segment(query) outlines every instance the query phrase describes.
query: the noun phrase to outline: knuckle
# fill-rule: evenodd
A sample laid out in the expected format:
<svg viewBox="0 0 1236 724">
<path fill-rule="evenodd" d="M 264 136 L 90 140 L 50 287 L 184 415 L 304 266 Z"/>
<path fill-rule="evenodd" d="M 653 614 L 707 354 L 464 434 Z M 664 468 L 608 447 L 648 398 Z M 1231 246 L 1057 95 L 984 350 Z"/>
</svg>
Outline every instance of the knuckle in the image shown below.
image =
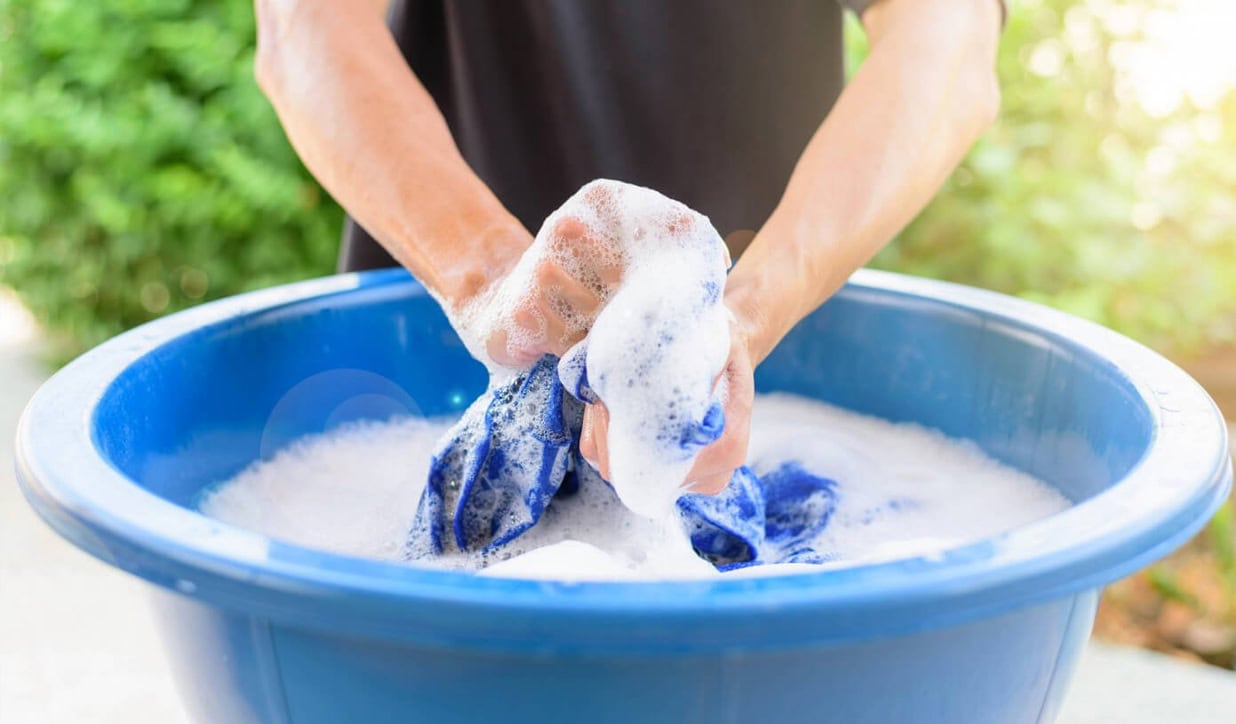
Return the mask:
<svg viewBox="0 0 1236 724">
<path fill-rule="evenodd" d="M 589 203 L 596 204 L 601 204 L 606 202 L 613 194 L 613 182 L 602 179 L 597 179 L 587 183 L 583 188 L 583 196 Z"/>
<path fill-rule="evenodd" d="M 549 260 L 542 260 L 536 266 L 534 270 L 534 278 L 538 285 L 543 287 L 555 284 L 559 281 L 561 274 L 560 270 L 556 264 Z"/>
<path fill-rule="evenodd" d="M 512 315 L 512 319 L 516 325 L 526 330 L 535 330 L 539 328 L 541 323 L 541 318 L 532 307 L 524 305 L 516 309 Z"/>
<path fill-rule="evenodd" d="M 559 245 L 569 245 L 577 241 L 586 235 L 587 229 L 581 220 L 574 216 L 567 215 L 556 221 L 551 232 L 551 240 Z"/>
</svg>

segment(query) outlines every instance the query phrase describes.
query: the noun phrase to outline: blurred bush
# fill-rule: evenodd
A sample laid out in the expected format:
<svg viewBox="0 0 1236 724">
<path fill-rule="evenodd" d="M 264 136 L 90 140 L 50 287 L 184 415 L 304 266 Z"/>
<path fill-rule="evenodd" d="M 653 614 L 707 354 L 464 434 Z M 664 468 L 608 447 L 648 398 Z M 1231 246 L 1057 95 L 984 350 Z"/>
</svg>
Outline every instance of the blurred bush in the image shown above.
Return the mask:
<svg viewBox="0 0 1236 724">
<path fill-rule="evenodd" d="M 251 76 L 254 24 L 250 0 L 98 0 L 0 0 L 0 282 L 16 287 L 39 319 L 73 351 L 159 314 L 218 296 L 331 270 L 342 215 L 300 166 Z M 1004 95 L 1002 118 L 979 143 L 934 203 L 876 261 L 877 266 L 998 289 L 1089 317 L 1171 352 L 1230 342 L 1236 335 L 1236 157 L 1229 151 L 1236 143 L 1236 94 L 1142 107 L 1128 69 L 1152 14 L 1178 0 L 1014 0 L 998 59 Z M 860 34 L 851 32 L 852 61 L 865 51 Z"/>
<path fill-rule="evenodd" d="M 1175 354 L 1236 341 L 1236 150 L 1236 92 L 1231 88 L 1189 88 L 1190 75 L 1198 78 L 1220 58 L 1195 57 L 1201 66 L 1173 66 L 1189 48 L 1170 47 L 1150 56 L 1153 30 L 1171 24 L 1174 1 L 1045 0 L 1015 3 L 1000 45 L 999 68 L 1003 98 L 1000 118 L 969 155 L 938 197 L 875 262 L 876 266 L 982 286 L 1042 302 L 1097 321 Z"/>
<path fill-rule="evenodd" d="M 254 25 L 252 4 L 246 0 L 102 0 L 93 3 L 64 0 L 0 0 L 0 282 L 14 287 L 59 344 L 59 355 L 71 354 L 145 320 L 214 297 L 331 271 L 342 215 L 300 165 L 252 76 Z"/>
</svg>

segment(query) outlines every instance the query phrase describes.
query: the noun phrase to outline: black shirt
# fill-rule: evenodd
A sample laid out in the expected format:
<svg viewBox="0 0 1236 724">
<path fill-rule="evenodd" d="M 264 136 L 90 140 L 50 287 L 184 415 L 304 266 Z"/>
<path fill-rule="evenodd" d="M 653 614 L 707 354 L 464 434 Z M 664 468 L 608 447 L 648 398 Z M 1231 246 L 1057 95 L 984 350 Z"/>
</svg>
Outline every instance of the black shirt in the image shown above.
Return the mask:
<svg viewBox="0 0 1236 724">
<path fill-rule="evenodd" d="M 513 214 L 535 233 L 544 218 L 588 180 L 605 177 L 651 187 L 708 215 L 736 255 L 773 210 L 804 147 L 838 97 L 844 82 L 841 6 L 826 0 L 457 0 L 394 0 L 388 22 L 406 60 L 440 107 L 466 160 Z M 394 261 L 349 219 L 339 266 L 349 270 L 395 265 Z M 873 0 L 840 0 L 859 13 Z"/>
</svg>

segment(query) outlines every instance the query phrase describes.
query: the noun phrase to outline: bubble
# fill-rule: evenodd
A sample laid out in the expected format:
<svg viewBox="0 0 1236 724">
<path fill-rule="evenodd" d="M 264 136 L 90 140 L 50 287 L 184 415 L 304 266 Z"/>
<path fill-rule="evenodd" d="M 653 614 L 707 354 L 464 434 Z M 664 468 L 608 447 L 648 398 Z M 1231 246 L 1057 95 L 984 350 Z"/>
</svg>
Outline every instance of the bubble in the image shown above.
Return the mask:
<svg viewBox="0 0 1236 724">
<path fill-rule="evenodd" d="M 201 299 L 206 293 L 209 286 L 209 279 L 206 273 L 200 269 L 190 268 L 185 268 L 180 275 L 179 285 L 182 292 L 190 299 Z"/>
<path fill-rule="evenodd" d="M 170 300 L 170 293 L 166 285 L 161 282 L 146 282 L 140 289 L 139 299 L 142 306 L 146 311 L 155 314 L 161 313 L 168 307 Z"/>
</svg>

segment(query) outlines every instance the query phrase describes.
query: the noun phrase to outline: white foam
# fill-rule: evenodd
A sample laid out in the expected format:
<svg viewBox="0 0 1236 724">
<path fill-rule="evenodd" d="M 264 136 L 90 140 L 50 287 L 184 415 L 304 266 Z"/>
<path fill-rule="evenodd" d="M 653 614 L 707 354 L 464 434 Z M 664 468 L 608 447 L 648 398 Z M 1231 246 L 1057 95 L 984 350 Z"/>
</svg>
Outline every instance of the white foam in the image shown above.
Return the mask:
<svg viewBox="0 0 1236 724">
<path fill-rule="evenodd" d="M 615 556 L 591 544 L 569 539 L 537 548 L 519 556 L 497 563 L 479 572 L 483 576 L 534 579 L 555 579 L 571 581 L 597 580 L 604 581 L 638 580 L 642 577 L 639 572 Z"/>
<path fill-rule="evenodd" d="M 837 480 L 841 492 L 831 522 L 817 540 L 817 548 L 834 554 L 842 561 L 865 562 L 927 553 L 981 539 L 1053 514 L 1067 506 L 1067 502 L 1054 488 L 992 459 L 971 442 L 949 438 L 937 431 L 911 424 L 897 424 L 788 395 L 763 395 L 754 409 L 748 462 L 758 475 L 789 459 L 798 460 L 808 469 Z"/>
<path fill-rule="evenodd" d="M 724 366 L 729 348 L 729 314 L 721 302 L 704 307 L 700 297 L 705 282 L 723 286 L 725 270 L 717 253 L 705 246 L 688 250 L 670 250 L 650 255 L 653 264 L 644 264 L 633 270 L 617 294 L 599 315 L 588 338 L 587 366 L 593 389 L 606 405 L 610 416 L 608 436 L 610 479 L 625 506 L 643 515 L 662 516 L 671 510 L 695 458 L 694 451 L 677 450 L 678 441 L 658 439 L 659 426 L 649 421 L 666 420 L 669 412 L 687 420 L 702 421 L 712 401 L 712 383 Z M 683 313 L 695 307 L 697 314 Z"/>
<path fill-rule="evenodd" d="M 991 460 L 973 445 L 915 425 L 895 424 L 789 395 L 763 395 L 755 398 L 749 463 L 760 473 L 794 459 L 815 473 L 838 481 L 838 502 L 831 521 L 815 542 L 815 548 L 837 556 L 830 568 L 896 558 L 928 556 L 1047 517 L 1067 507 L 1067 501 L 1050 486 Z M 359 556 L 398 560 L 422 491 L 434 443 L 453 421 L 403 418 L 386 423 L 347 426 L 325 436 L 310 437 L 247 470 L 202 499 L 201 509 L 208 515 L 288 542 Z M 493 560 L 447 557 L 439 565 L 458 568 L 489 564 L 488 575 L 575 580 L 677 579 L 716 575 L 758 576 L 819 569 L 803 565 L 767 566 L 720 574 L 692 553 L 683 531 L 629 511 L 602 485 L 554 503 L 540 523 Z"/>
<path fill-rule="evenodd" d="M 345 425 L 328 434 L 305 437 L 266 460 L 253 464 L 225 484 L 206 492 L 198 504 L 207 515 L 284 541 L 339 553 L 392 560 L 401 556 L 404 539 L 423 490 L 434 445 L 453 420 L 404 417 L 384 423 L 369 422 Z"/>
<path fill-rule="evenodd" d="M 712 383 L 724 367 L 729 349 L 729 313 L 719 298 L 730 259 L 725 244 L 706 217 L 651 189 L 609 180 L 596 180 L 584 186 L 545 221 L 534 242 L 508 277 L 452 320 L 472 352 L 492 370 L 491 385 L 506 381 L 512 373 L 493 362 L 481 341 L 505 335 L 507 355 L 526 360 L 521 350 L 547 345 L 548 326 L 541 308 L 528 302 L 538 289 L 555 293 L 555 266 L 596 294 L 603 305 L 594 320 L 572 312 L 563 300 L 549 305 L 569 322 L 563 339 L 573 339 L 588 329 L 586 361 L 591 387 L 609 411 L 609 478 L 626 506 L 641 514 L 665 519 L 670 514 L 698 450 L 684 450 L 657 435 L 662 429 L 648 422 L 676 415 L 681 419 L 702 420 L 712 400 Z M 586 229 L 587 253 L 577 255 L 557 230 L 567 220 Z M 621 283 L 599 279 L 598 267 L 621 269 Z"/>
</svg>

